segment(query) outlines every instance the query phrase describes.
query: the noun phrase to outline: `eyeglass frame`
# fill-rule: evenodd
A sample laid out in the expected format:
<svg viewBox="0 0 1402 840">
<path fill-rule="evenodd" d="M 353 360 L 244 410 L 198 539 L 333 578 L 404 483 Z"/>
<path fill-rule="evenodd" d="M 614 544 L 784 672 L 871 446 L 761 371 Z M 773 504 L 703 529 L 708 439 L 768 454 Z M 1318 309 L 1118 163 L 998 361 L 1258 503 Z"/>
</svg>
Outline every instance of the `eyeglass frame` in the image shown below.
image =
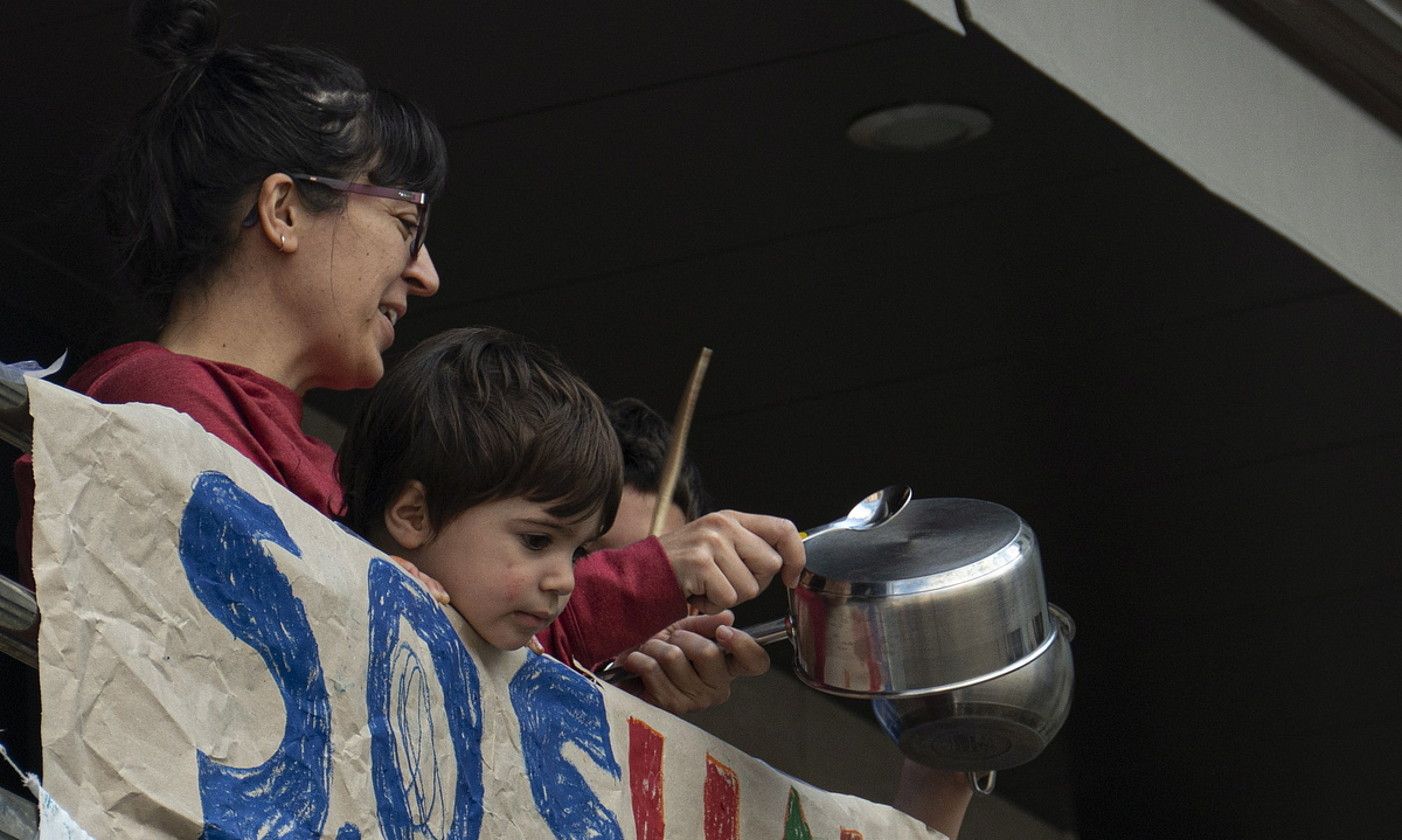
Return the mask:
<svg viewBox="0 0 1402 840">
<path fill-rule="evenodd" d="M 290 172 L 287 176 L 296 181 L 304 181 L 318 184 L 337 191 L 355 193 L 375 197 L 406 201 L 415 204 L 419 209 L 417 224 L 410 249 L 410 263 L 417 259 L 426 237 L 429 209 L 429 199 L 426 192 L 405 190 L 400 188 L 358 183 L 329 177 Z M 253 227 L 257 222 L 257 205 L 255 204 L 241 223 L 242 228 Z"/>
</svg>

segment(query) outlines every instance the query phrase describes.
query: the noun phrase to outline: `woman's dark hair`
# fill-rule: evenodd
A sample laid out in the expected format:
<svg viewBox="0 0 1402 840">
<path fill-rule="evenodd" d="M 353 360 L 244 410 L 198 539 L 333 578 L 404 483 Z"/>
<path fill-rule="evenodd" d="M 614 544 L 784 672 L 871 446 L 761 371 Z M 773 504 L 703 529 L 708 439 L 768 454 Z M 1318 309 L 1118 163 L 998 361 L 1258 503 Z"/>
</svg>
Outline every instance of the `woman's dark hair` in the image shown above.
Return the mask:
<svg viewBox="0 0 1402 840">
<path fill-rule="evenodd" d="M 619 445 L 599 397 L 551 351 L 515 334 L 487 326 L 448 330 L 417 345 L 376 386 L 348 430 L 338 457 L 338 468 L 346 498 L 346 524 L 367 537 L 382 518 L 388 504 L 411 479 L 425 484 L 429 519 L 435 530 L 469 507 L 495 499 L 522 497 L 541 503 L 554 502 L 550 513 L 571 522 L 599 511 L 602 535 L 613 524 L 622 491 L 622 466 Z"/>
<path fill-rule="evenodd" d="M 657 493 L 660 489 L 671 432 L 670 424 L 646 403 L 634 398 L 622 398 L 611 402 L 607 406 L 609 418 L 619 439 L 623 456 L 624 484 L 643 492 Z M 699 470 L 689 458 L 684 457 L 672 498 L 690 522 L 710 510 L 710 501 L 702 484 Z"/>
<path fill-rule="evenodd" d="M 438 195 L 446 179 L 446 148 L 440 132 L 421 107 L 389 91 L 368 88 L 359 70 L 333 55 L 307 48 L 276 46 L 249 48 L 216 45 L 221 20 L 214 0 L 136 0 L 129 18 L 137 45 L 172 74 L 164 92 L 139 113 L 130 133 L 114 150 L 101 186 L 110 229 L 116 238 L 126 278 L 150 294 L 155 311 L 163 319 L 177 286 L 202 280 L 232 249 L 251 191 L 268 175 L 279 172 L 316 174 L 346 179 L 365 173 L 370 182 Z M 322 186 L 297 182 L 307 203 L 316 211 L 344 206 L 345 196 Z"/>
</svg>

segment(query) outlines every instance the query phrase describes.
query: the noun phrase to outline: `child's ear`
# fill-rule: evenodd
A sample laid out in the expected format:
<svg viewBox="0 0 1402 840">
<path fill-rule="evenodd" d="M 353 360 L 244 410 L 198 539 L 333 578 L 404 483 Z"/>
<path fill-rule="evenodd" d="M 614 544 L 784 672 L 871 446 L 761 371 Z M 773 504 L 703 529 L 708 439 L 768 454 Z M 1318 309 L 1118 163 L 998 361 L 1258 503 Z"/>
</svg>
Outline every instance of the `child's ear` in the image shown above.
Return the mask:
<svg viewBox="0 0 1402 840">
<path fill-rule="evenodd" d="M 403 550 L 414 550 L 421 547 L 431 540 L 433 532 L 427 508 L 426 489 L 419 480 L 409 480 L 390 501 L 384 513 L 384 525 L 388 534 Z"/>
</svg>

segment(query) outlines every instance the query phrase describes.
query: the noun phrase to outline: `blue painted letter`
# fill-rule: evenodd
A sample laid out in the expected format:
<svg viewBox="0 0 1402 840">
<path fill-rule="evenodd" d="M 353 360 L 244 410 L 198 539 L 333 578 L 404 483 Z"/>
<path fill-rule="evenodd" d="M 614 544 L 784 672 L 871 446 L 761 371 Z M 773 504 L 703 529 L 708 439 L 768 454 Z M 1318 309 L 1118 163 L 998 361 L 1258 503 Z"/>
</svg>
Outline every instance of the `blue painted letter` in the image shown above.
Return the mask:
<svg viewBox="0 0 1402 840">
<path fill-rule="evenodd" d="M 480 691 L 474 662 L 440 608 L 417 583 L 383 559 L 371 559 L 369 573 L 370 656 L 367 677 L 367 702 L 370 719 L 373 782 L 381 828 L 387 840 L 477 840 L 483 815 Z M 403 622 L 420 638 L 432 657 L 432 672 L 440 690 L 457 779 L 450 816 L 440 770 L 450 759 L 435 752 L 444 737 L 434 731 L 434 699 L 428 673 L 414 648 L 399 638 Z"/>
<path fill-rule="evenodd" d="M 535 804 L 557 838 L 600 838 L 604 840 L 621 840 L 622 833 L 615 815 L 604 808 L 579 772 L 563 757 L 563 746 L 574 742 L 591 760 L 618 779 L 622 774 L 611 747 L 609 727 L 601 694 L 586 678 L 551 659 L 531 654 L 508 686 L 512 703 L 520 722 L 524 760 Z"/>
<path fill-rule="evenodd" d="M 235 768 L 217 763 L 201 750 L 198 754 L 198 772 L 205 827 L 202 836 L 209 839 L 266 837 L 320 838 L 327 815 L 330 766 L 330 708 L 316 642 L 301 602 L 294 596 L 290 584 L 262 544 L 270 541 L 294 555 L 301 555 L 275 511 L 216 471 L 200 474 L 181 521 L 179 555 L 196 598 L 236 637 L 258 652 L 282 695 L 286 719 L 282 742 L 270 758 L 257 767 Z"/>
</svg>

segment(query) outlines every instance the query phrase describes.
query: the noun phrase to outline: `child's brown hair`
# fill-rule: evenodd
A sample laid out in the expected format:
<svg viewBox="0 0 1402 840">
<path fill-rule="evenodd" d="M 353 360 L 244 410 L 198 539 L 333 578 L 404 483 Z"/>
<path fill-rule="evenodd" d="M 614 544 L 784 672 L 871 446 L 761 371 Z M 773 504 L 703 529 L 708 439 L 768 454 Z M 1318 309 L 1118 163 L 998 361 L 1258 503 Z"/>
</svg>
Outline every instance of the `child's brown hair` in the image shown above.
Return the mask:
<svg viewBox="0 0 1402 840">
<path fill-rule="evenodd" d="M 488 327 L 452 329 L 424 341 L 403 357 L 374 389 L 349 428 L 338 457 L 338 468 L 346 499 L 346 522 L 366 537 L 381 523 L 387 505 L 409 480 L 424 483 L 430 521 L 436 530 L 473 505 L 500 498 L 523 497 L 535 502 L 556 502 L 549 513 L 571 521 L 599 512 L 602 533 L 612 525 L 621 495 L 622 465 L 619 444 L 600 399 L 553 352 L 512 332 Z"/>
</svg>

